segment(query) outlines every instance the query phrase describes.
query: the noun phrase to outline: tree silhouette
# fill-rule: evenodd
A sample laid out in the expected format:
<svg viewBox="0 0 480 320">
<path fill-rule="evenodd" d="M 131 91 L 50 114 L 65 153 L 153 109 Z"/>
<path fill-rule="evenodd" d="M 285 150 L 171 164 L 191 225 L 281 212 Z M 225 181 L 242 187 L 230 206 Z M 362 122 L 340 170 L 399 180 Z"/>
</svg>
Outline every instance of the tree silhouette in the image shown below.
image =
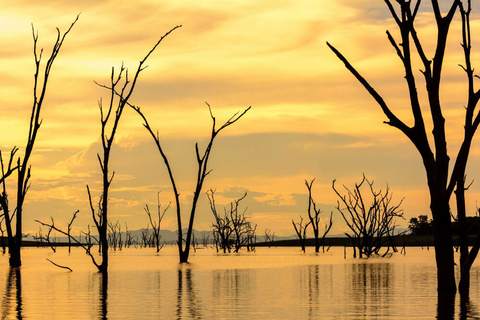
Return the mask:
<svg viewBox="0 0 480 320">
<path fill-rule="evenodd" d="M 396 116 L 385 100 L 336 48 L 327 43 L 330 48 L 376 101 L 388 119 L 385 123 L 398 129 L 412 142 L 421 156 L 425 169 L 430 197 L 430 207 L 433 219 L 438 288 L 439 292 L 448 292 L 452 293 L 456 291 L 450 205 L 452 192 L 456 189 L 457 213 L 460 225 L 466 216 L 464 192 L 466 188 L 464 183 L 465 171 L 472 140 L 480 122 L 480 115 L 477 109 L 477 105 L 480 98 L 480 90 L 475 90 L 474 79 L 475 75 L 471 62 L 471 34 L 470 23 L 471 1 L 468 0 L 466 9 L 461 0 L 453 0 L 446 14 L 442 14 L 438 0 L 432 0 L 431 5 L 436 24 L 437 34 L 433 59 L 428 58 L 427 53 L 419 38 L 415 24 L 421 1 L 397 0 L 396 6 L 389 0 L 384 0 L 400 32 L 401 40 L 398 44 L 388 30 L 386 36 L 403 64 L 414 125 L 410 126 Z M 462 29 L 462 44 L 465 61 L 462 67 L 468 77 L 467 98 L 464 127 L 464 137 L 454 163 L 453 169 L 449 170 L 450 157 L 448 152 L 444 118 L 440 98 L 440 89 L 447 42 L 450 26 L 458 9 L 460 12 Z M 427 135 L 422 107 L 417 88 L 413 65 L 414 59 L 419 59 L 423 68 L 422 73 L 426 86 L 427 101 L 433 126 L 433 149 Z M 470 267 L 478 252 L 478 246 L 473 247 L 470 253 L 462 231 L 460 267 L 461 273 L 460 288 L 468 288 L 468 278 Z"/>
<path fill-rule="evenodd" d="M 98 104 L 100 111 L 101 133 L 101 137 L 103 153 L 97 155 L 102 175 L 102 192 L 97 203 L 94 206 L 89 186 L 86 185 L 91 213 L 98 233 L 98 237 L 99 250 L 101 254 L 101 260 L 99 263 L 91 252 L 89 244 L 82 246 L 90 256 L 94 265 L 96 266 L 99 272 L 104 273 L 108 272 L 108 251 L 109 247 L 108 238 L 108 210 L 109 190 L 115 174 L 115 172 L 110 173 L 109 165 L 111 151 L 120 120 L 126 105 L 130 105 L 129 100 L 135 89 L 140 73 L 146 68 L 145 63 L 148 58 L 168 35 L 180 26 L 176 26 L 163 35 L 140 62 L 132 80 L 129 79 L 128 70 L 122 65 L 117 75 L 115 73 L 115 68 L 112 67 L 110 79 L 110 85 L 95 84 L 108 90 L 110 94 L 107 106 L 106 108 L 101 99 Z M 53 229 L 67 236 L 74 241 L 78 243 L 70 234 L 55 227 Z M 51 228 L 55 225 L 52 218 L 52 223 L 48 224 L 37 221 L 38 223 Z"/>
<path fill-rule="evenodd" d="M 176 183 L 170 163 L 161 145 L 158 133 L 154 133 L 146 118 L 138 106 L 131 106 L 141 117 L 144 122 L 144 126 L 153 138 L 167 170 L 174 194 L 178 227 L 177 231 L 178 235 L 178 246 L 180 263 L 187 263 L 192 242 L 193 225 L 199 197 L 202 191 L 203 184 L 206 177 L 212 171 L 208 169 L 208 161 L 212 151 L 213 143 L 218 134 L 224 129 L 238 121 L 251 107 L 249 107 L 241 113 L 237 112 L 222 125 L 218 129 L 216 126 L 216 119 L 213 114 L 210 105 L 206 102 L 212 121 L 212 127 L 210 139 L 202 155 L 200 154 L 198 143 L 195 144 L 195 151 L 198 170 L 197 169 L 196 184 L 193 199 L 191 207 L 188 227 L 185 240 L 183 236 L 181 208 L 180 203 L 179 194 Z"/>
<path fill-rule="evenodd" d="M 223 215 L 220 215 L 217 211 L 214 195 L 215 191 L 211 189 L 206 193 L 211 209 L 216 221 L 212 224 L 215 244 L 218 252 L 219 247 L 225 254 L 226 251 L 231 252 L 232 246 L 234 252 L 237 254 L 242 247 L 246 246 L 248 251 L 250 251 L 254 244 L 256 225 L 249 221 L 245 215 L 246 209 L 242 212 L 239 212 L 239 204 L 247 196 L 247 192 L 241 197 L 231 202 L 229 206 L 225 207 Z"/>
<path fill-rule="evenodd" d="M 157 209 L 158 221 L 154 219 L 152 219 L 152 216 L 149 208 L 147 204 L 144 209 L 146 213 L 148 216 L 151 227 L 152 225 L 153 233 L 152 238 L 153 244 L 156 248 L 156 250 L 157 254 L 163 247 L 165 245 L 161 243 L 161 237 L 160 233 L 161 223 L 166 212 L 169 208 L 171 203 L 168 204 L 165 209 L 161 210 L 160 198 L 159 197 L 160 192 L 158 192 L 157 195 Z"/>
<path fill-rule="evenodd" d="M 353 234 L 344 233 L 351 239 L 354 250 L 354 257 L 356 257 L 355 247 L 358 248 L 360 259 L 364 254 L 367 258 L 374 254 L 378 254 L 382 248 L 387 247 L 387 249 L 383 256 L 387 254 L 393 242 L 392 239 L 395 227 L 395 219 L 398 217 L 403 218 L 403 214 L 400 206 L 403 200 L 397 205 L 392 204 L 392 195 L 388 186 L 385 191 L 374 191 L 373 184 L 364 175 L 362 181 L 355 184 L 354 188 L 350 189 L 344 186 L 346 194 L 342 195 L 335 187 L 335 179 L 332 183 L 332 188 L 340 199 L 337 203 L 337 209 L 344 219 L 348 227 Z M 362 187 L 366 187 L 371 201 L 370 205 L 367 204 L 368 195 L 362 192 Z"/>
<path fill-rule="evenodd" d="M 30 157 L 33 151 L 38 131 L 42 123 L 41 112 L 46 95 L 48 82 L 54 61 L 55 61 L 66 37 L 80 17 L 78 15 L 74 21 L 63 35 L 57 27 L 57 38 L 53 47 L 52 52 L 46 63 L 43 71 L 41 71 L 41 66 L 43 49 L 38 50 L 38 33 L 32 25 L 33 45 L 33 52 L 35 64 L 34 82 L 33 89 L 33 102 L 29 126 L 29 131 L 24 153 L 23 158 L 19 156 L 16 161 L 16 166 L 12 167 L 12 161 L 19 148 L 14 147 L 10 154 L 10 159 L 7 168 L 4 168 L 4 163 L 0 152 L 0 158 L 2 173 L 0 179 L 3 189 L 0 198 L 0 205 L 5 221 L 7 231 L 9 252 L 10 256 L 9 262 L 11 267 L 17 267 L 21 266 L 22 227 L 23 213 L 23 206 L 27 192 L 30 186 L 31 170 L 29 163 Z M 8 200 L 8 195 L 5 181 L 16 169 L 17 175 L 16 206 L 11 215 Z M 13 235 L 12 221 L 15 217 L 15 235 Z"/>
<path fill-rule="evenodd" d="M 308 223 L 303 224 L 303 218 L 304 217 L 300 216 L 300 222 L 296 223 L 292 218 L 292 224 L 299 239 L 302 251 L 305 252 L 306 248 L 306 234 L 307 228 L 311 222 L 311 221 L 306 222 Z"/>
<path fill-rule="evenodd" d="M 321 219 L 320 221 L 320 215 L 322 211 L 318 208 L 313 198 L 312 193 L 312 187 L 315 180 L 316 179 L 312 179 L 309 183 L 306 179 L 305 184 L 308 190 L 308 194 L 309 200 L 307 212 L 309 217 L 310 223 L 312 227 L 314 235 L 315 248 L 315 252 L 318 253 L 320 248 L 323 244 L 326 236 L 330 230 L 333 224 L 332 216 L 334 215 L 332 211 L 329 220 L 329 222 L 325 225 L 325 229 L 323 234 L 321 238 L 319 232 Z M 306 224 L 305 230 L 307 226 Z"/>
</svg>

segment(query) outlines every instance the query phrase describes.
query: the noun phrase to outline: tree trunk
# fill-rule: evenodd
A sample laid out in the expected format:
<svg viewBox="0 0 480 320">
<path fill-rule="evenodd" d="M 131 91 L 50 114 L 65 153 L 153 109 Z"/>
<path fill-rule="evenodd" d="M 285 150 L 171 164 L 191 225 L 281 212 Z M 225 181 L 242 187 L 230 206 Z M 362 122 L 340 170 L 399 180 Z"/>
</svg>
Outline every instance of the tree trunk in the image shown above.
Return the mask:
<svg viewBox="0 0 480 320">
<path fill-rule="evenodd" d="M 447 200 L 436 197 L 432 197 L 431 210 L 433 215 L 435 252 L 435 256 L 437 267 L 437 272 L 438 292 L 450 292 L 455 293 L 456 289 L 454 263 L 454 257 L 452 233 L 451 227 L 450 208 Z"/>
<path fill-rule="evenodd" d="M 21 249 L 21 245 L 17 244 L 14 239 L 13 241 L 14 243 L 11 245 L 9 245 L 9 250 L 10 256 L 9 261 L 10 267 L 14 268 L 22 266 L 21 265 L 21 252 L 20 254 Z"/>
<path fill-rule="evenodd" d="M 181 251 L 181 249 L 179 255 L 180 261 L 180 263 L 188 263 L 189 251 L 189 247 L 186 247 L 184 251 Z"/>
</svg>

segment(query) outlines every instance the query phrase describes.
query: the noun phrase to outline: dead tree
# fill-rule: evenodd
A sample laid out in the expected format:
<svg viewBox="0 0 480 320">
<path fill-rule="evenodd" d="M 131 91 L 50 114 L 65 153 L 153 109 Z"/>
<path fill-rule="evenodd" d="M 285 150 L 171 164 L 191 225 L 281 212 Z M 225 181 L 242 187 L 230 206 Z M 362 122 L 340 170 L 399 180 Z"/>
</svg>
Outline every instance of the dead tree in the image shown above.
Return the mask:
<svg viewBox="0 0 480 320">
<path fill-rule="evenodd" d="M 78 210 L 74 212 L 71 220 L 68 224 L 67 228 L 68 240 L 68 251 L 70 254 L 71 250 L 71 238 L 70 234 L 71 234 L 72 225 L 76 217 L 79 212 L 79 210 Z"/>
<path fill-rule="evenodd" d="M 102 192 L 99 198 L 97 205 L 94 206 L 89 186 L 87 185 L 87 190 L 92 217 L 98 232 L 99 237 L 96 242 L 99 244 L 99 251 L 101 254 L 101 262 L 97 262 L 91 251 L 91 247 L 86 245 L 82 245 L 86 252 L 91 258 L 100 273 L 107 273 L 108 267 L 108 211 L 109 189 L 115 174 L 115 171 L 110 174 L 109 163 L 111 150 L 120 120 L 124 110 L 136 86 L 140 73 L 146 68 L 145 63 L 148 58 L 155 50 L 159 45 L 163 39 L 180 26 L 176 26 L 161 37 L 153 47 L 140 62 L 132 80 L 130 80 L 128 72 L 122 65 L 117 75 L 115 75 L 115 69 L 112 68 L 110 79 L 110 85 L 95 84 L 110 91 L 110 95 L 107 108 L 105 109 L 101 98 L 99 102 L 101 129 L 101 136 L 103 155 L 97 154 L 97 156 L 102 174 Z M 68 233 L 61 230 L 55 227 L 54 229 L 68 237 Z M 73 237 L 69 236 L 75 243 L 80 244 L 80 242 Z M 50 225 L 38 221 L 40 224 L 53 227 L 54 222 Z"/>
<path fill-rule="evenodd" d="M 125 221 L 125 247 L 129 248 L 130 246 L 134 245 L 136 241 L 135 238 L 136 237 L 133 237 L 131 233 L 128 229 L 127 223 Z"/>
<path fill-rule="evenodd" d="M 149 227 L 147 224 L 147 228 L 139 230 L 141 231 L 140 237 L 141 237 L 140 247 L 146 247 L 150 246 L 151 241 L 151 237 Z"/>
<path fill-rule="evenodd" d="M 305 179 L 305 185 L 307 186 L 309 199 L 308 210 L 307 210 L 309 218 L 313 231 L 314 235 L 315 247 L 315 252 L 318 253 L 320 246 L 323 246 L 324 240 L 331 228 L 333 223 L 332 217 L 334 212 L 331 213 L 328 224 L 325 225 L 325 229 L 323 234 L 321 238 L 319 236 L 320 221 L 321 221 L 320 215 L 322 211 L 317 207 L 312 195 L 312 186 L 315 179 L 312 179 L 310 183 Z"/>
<path fill-rule="evenodd" d="M 83 243 L 81 242 L 79 238 L 78 241 L 76 238 L 72 236 L 68 236 L 68 233 L 55 226 L 55 223 L 53 218 L 51 218 L 51 224 L 45 223 L 38 220 L 34 220 L 41 225 L 49 228 L 49 230 L 54 230 L 65 236 L 69 237 L 73 242 L 84 249 L 86 253 L 91 259 L 94 264 L 99 268 L 96 261 L 94 256 L 91 251 L 91 247 L 92 248 L 94 244 L 91 240 L 93 237 L 90 236 L 90 232 L 88 232 L 88 237 L 86 237 L 87 242 Z M 98 239 L 96 242 L 98 243 Z"/>
<path fill-rule="evenodd" d="M 2 253 L 5 254 L 6 252 L 6 243 L 4 235 L 5 230 L 3 228 L 2 224 L 4 220 L 4 218 L 3 216 L 0 220 L 0 225 L 1 239 Z"/>
<path fill-rule="evenodd" d="M 12 163 L 18 148 L 15 147 L 11 149 L 8 165 L 5 169 L 5 167 L 1 150 L 0 153 L 0 162 L 2 173 L 1 179 L 2 188 L 2 192 L 0 195 L 0 206 L 5 223 L 7 235 L 7 242 L 9 250 L 9 253 L 15 251 L 15 238 L 13 234 L 12 221 L 14 215 L 10 216 L 9 202 L 8 197 L 6 183 L 7 178 L 16 170 L 18 169 L 18 166 L 12 167 Z"/>
<path fill-rule="evenodd" d="M 216 245 L 218 253 L 218 247 L 223 250 L 224 254 L 228 250 L 229 253 L 233 248 L 233 252 L 238 252 L 242 247 L 246 247 L 249 252 L 252 246 L 252 240 L 255 234 L 256 226 L 253 226 L 253 223 L 249 221 L 245 215 L 246 209 L 240 213 L 239 208 L 239 203 L 247 196 L 247 192 L 241 197 L 231 202 L 228 208 L 225 206 L 223 216 L 219 215 L 216 209 L 214 195 L 215 191 L 211 189 L 206 193 L 209 201 L 210 207 L 215 219 L 215 223 L 212 224 L 214 237 L 217 241 Z"/>
<path fill-rule="evenodd" d="M 49 218 L 52 220 L 52 224 L 50 225 L 49 226 L 47 234 L 45 235 L 42 234 L 42 229 L 40 226 L 40 230 L 37 236 L 33 236 L 33 239 L 37 240 L 35 241 L 43 242 L 43 241 L 47 242 L 53 252 L 57 252 L 57 248 L 55 244 L 53 244 L 57 241 L 53 240 L 53 243 L 50 239 L 52 238 L 50 236 L 53 230 L 54 230 L 53 225 L 54 227 L 54 222 L 52 217 Z M 69 249 L 70 251 L 70 246 Z"/>
<path fill-rule="evenodd" d="M 181 210 L 178 190 L 169 161 L 160 143 L 159 135 L 154 133 L 149 124 L 146 118 L 138 106 L 131 105 L 132 108 L 140 115 L 144 122 L 144 126 L 153 138 L 167 170 L 174 195 L 176 208 L 178 229 L 177 227 L 178 238 L 177 243 L 179 251 L 179 255 L 180 263 L 184 263 L 188 262 L 192 238 L 194 220 L 197 207 L 197 203 L 202 190 L 203 184 L 206 177 L 212 171 L 208 169 L 208 161 L 210 156 L 214 141 L 217 136 L 222 130 L 238 121 L 250 108 L 249 107 L 240 113 L 236 113 L 221 126 L 216 129 L 216 119 L 213 115 L 210 105 L 206 102 L 212 121 L 212 129 L 210 139 L 202 155 L 200 153 L 198 143 L 195 144 L 195 151 L 198 168 L 196 180 L 196 184 L 191 207 L 188 227 L 185 240 L 183 235 Z"/>
<path fill-rule="evenodd" d="M 208 247 L 210 235 L 204 232 L 202 234 L 202 240 L 201 240 L 203 247 Z"/>
<path fill-rule="evenodd" d="M 145 211 L 149 218 L 150 224 L 152 226 L 153 230 L 153 238 L 154 246 L 156 247 L 156 251 L 157 253 L 163 248 L 164 244 L 161 243 L 161 237 L 160 232 L 161 222 L 166 212 L 169 208 L 171 203 L 168 204 L 166 208 L 162 211 L 159 196 L 160 193 L 158 191 L 157 196 L 157 207 L 158 221 L 152 219 L 152 218 L 148 205 L 146 205 L 145 210 Z"/>
<path fill-rule="evenodd" d="M 107 235 L 108 223 L 108 211 L 109 189 L 115 174 L 115 171 L 110 174 L 109 163 L 111 150 L 119 123 L 125 107 L 134 91 L 140 74 L 146 67 L 145 62 L 163 40 L 163 39 L 180 26 L 176 26 L 162 36 L 154 46 L 140 62 L 132 80 L 130 80 L 128 72 L 122 65 L 117 75 L 115 77 L 115 70 L 113 67 L 110 78 L 110 85 L 103 85 L 96 83 L 101 87 L 107 89 L 110 93 L 107 107 L 104 112 L 103 100 L 99 101 L 101 128 L 101 137 L 103 152 L 103 156 L 97 155 L 102 175 L 102 182 L 103 188 L 101 193 L 97 212 L 95 212 L 89 187 L 87 184 L 87 189 L 92 217 L 97 228 L 99 236 L 99 242 L 101 250 L 102 262 L 96 265 L 101 273 L 107 272 L 108 264 L 108 239 Z M 121 80 L 125 77 L 124 81 Z"/>
<path fill-rule="evenodd" d="M 269 248 L 271 244 L 272 243 L 273 243 L 275 239 L 275 232 L 272 233 L 269 229 L 265 229 L 265 242 L 268 243 Z"/>
<path fill-rule="evenodd" d="M 400 32 L 401 40 L 399 44 L 387 30 L 387 37 L 404 67 L 410 103 L 414 120 L 413 126 L 409 126 L 395 115 L 383 98 L 337 49 L 327 43 L 330 48 L 376 101 L 388 119 L 387 124 L 400 130 L 414 145 L 422 158 L 425 169 L 430 197 L 430 206 L 433 218 L 438 288 L 439 292 L 456 293 L 452 231 L 449 201 L 454 190 L 456 194 L 457 211 L 461 232 L 461 256 L 460 261 L 461 277 L 459 285 L 461 292 L 468 292 L 470 268 L 478 253 L 480 246 L 480 242 L 469 251 L 464 228 L 466 219 L 464 175 L 473 138 L 480 123 L 480 114 L 477 107 L 480 96 L 480 90 L 475 89 L 475 75 L 471 60 L 471 31 L 470 24 L 471 0 L 466 1 L 453 0 L 443 15 L 438 0 L 431 0 L 433 14 L 436 22 L 437 34 L 433 59 L 429 58 L 417 33 L 415 22 L 421 1 L 397 0 L 397 7 L 389 0 L 384 0 Z M 467 80 L 465 111 L 464 136 L 452 169 L 448 169 L 451 158 L 447 151 L 447 143 L 444 117 L 440 100 L 440 86 L 449 30 L 457 9 L 460 10 L 462 45 L 464 53 L 464 61 L 461 67 L 465 72 Z M 417 89 L 414 62 L 416 58 L 421 62 L 422 74 L 426 84 L 426 92 L 428 108 L 422 108 Z M 427 135 L 423 110 L 430 110 L 429 116 L 433 123 L 433 149 Z"/>
<path fill-rule="evenodd" d="M 238 209 L 240 201 L 246 197 L 247 193 L 245 192 L 244 196 L 231 202 L 229 211 L 230 219 L 232 226 L 234 237 L 234 245 L 235 247 L 234 252 L 239 252 L 240 248 L 248 245 L 250 238 L 251 234 L 255 232 L 255 230 L 252 226 L 252 222 L 248 221 L 245 215 L 247 208 L 242 212 L 240 213 Z"/>
<path fill-rule="evenodd" d="M 56 246 L 52 243 L 51 238 L 50 236 L 53 229 L 54 228 L 50 227 L 46 235 L 42 240 L 46 241 L 54 253 L 56 252 Z M 51 218 L 52 220 L 52 227 L 53 225 L 53 218 Z M 55 240 L 54 241 L 55 243 Z"/>
<path fill-rule="evenodd" d="M 403 218 L 403 213 L 400 207 L 403 200 L 397 205 L 392 204 L 392 195 L 387 185 L 385 192 L 373 190 L 373 184 L 364 175 L 362 181 L 358 184 L 356 183 L 354 188 L 350 189 L 344 186 L 347 195 L 342 195 L 335 187 L 335 179 L 332 184 L 332 188 L 340 199 L 337 203 L 337 209 L 344 219 L 352 234 L 344 233 L 351 239 L 354 250 L 354 257 L 356 257 L 356 248 L 358 249 L 360 259 L 364 254 L 367 258 L 374 254 L 379 254 L 380 250 L 386 247 L 386 251 L 383 255 L 387 254 L 391 245 L 391 239 L 394 233 L 396 218 Z M 362 194 L 362 189 L 363 185 L 367 188 L 369 195 Z M 371 205 L 367 204 L 367 200 L 371 200 Z"/>
<path fill-rule="evenodd" d="M 228 215 L 225 210 L 223 217 L 217 212 L 214 195 L 215 190 L 211 189 L 206 193 L 210 206 L 210 207 L 215 219 L 215 223 L 212 224 L 212 229 L 216 248 L 217 252 L 222 249 L 224 253 L 231 252 L 231 246 L 233 241 L 230 238 L 233 233 L 233 229 L 231 227 L 230 217 Z"/>
<path fill-rule="evenodd" d="M 115 224 L 111 222 L 108 223 L 108 229 L 109 231 L 107 236 L 108 240 L 109 247 L 111 247 L 115 252 L 117 249 L 121 250 L 122 248 L 123 243 L 122 238 L 122 234 L 121 227 L 119 222 L 118 220 Z"/>
<path fill-rule="evenodd" d="M 304 225 L 303 222 L 303 218 L 304 217 L 300 216 L 300 221 L 299 223 L 295 223 L 295 222 L 292 218 L 292 223 L 294 227 L 296 233 L 299 239 L 302 251 L 305 252 L 306 248 L 306 234 L 307 228 L 311 223 L 311 221 L 310 221 Z"/>
<path fill-rule="evenodd" d="M 27 192 L 30 186 L 31 168 L 29 164 L 30 157 L 33 151 L 37 135 L 42 122 L 41 113 L 47 90 L 47 86 L 53 64 L 56 59 L 66 37 L 78 20 L 78 16 L 64 34 L 57 28 L 57 38 L 50 56 L 46 63 L 44 70 L 41 72 L 41 64 L 43 49 L 38 52 L 38 33 L 32 25 L 33 45 L 33 53 L 35 66 L 33 90 L 33 101 L 27 141 L 23 157 L 19 156 L 16 161 L 16 166 L 12 169 L 11 162 L 17 150 L 16 146 L 12 149 L 11 156 L 7 171 L 4 170 L 2 160 L 2 174 L 1 181 L 3 185 L 3 191 L 0 202 L 5 219 L 8 237 L 8 242 L 10 258 L 9 261 L 11 267 L 21 267 L 22 226 L 23 212 L 23 206 Z M 17 174 L 16 207 L 13 211 L 15 216 L 15 235 L 13 235 L 12 220 L 14 215 L 10 216 L 8 206 L 7 193 L 4 181 L 12 172 L 15 167 Z"/>
</svg>

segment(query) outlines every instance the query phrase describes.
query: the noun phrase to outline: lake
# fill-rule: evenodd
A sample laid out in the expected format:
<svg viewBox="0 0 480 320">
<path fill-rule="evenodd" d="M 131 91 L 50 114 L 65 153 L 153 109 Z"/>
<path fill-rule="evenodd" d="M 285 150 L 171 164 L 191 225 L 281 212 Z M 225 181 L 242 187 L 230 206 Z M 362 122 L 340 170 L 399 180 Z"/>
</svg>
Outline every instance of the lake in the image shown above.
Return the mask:
<svg viewBox="0 0 480 320">
<path fill-rule="evenodd" d="M 389 258 L 353 259 L 350 247 L 345 260 L 343 247 L 332 247 L 327 253 L 313 254 L 313 248 L 307 248 L 307 254 L 294 247 L 269 248 L 259 247 L 254 253 L 219 254 L 212 248 L 200 249 L 191 255 L 189 264 L 179 266 L 177 247 L 164 247 L 158 255 L 152 248 L 137 249 L 131 248 L 111 253 L 108 277 L 98 274 L 89 257 L 79 248 L 74 248 L 70 255 L 67 248 L 58 248 L 56 254 L 46 248 L 25 248 L 22 252 L 23 267 L 16 269 L 8 268 L 8 254 L 0 258 L 1 319 L 253 319 L 435 319 L 437 311 L 436 270 L 433 249 L 407 248 L 407 255 L 396 254 Z M 479 285 L 480 269 L 477 261 L 472 268 L 470 302 L 466 319 L 478 319 Z M 73 269 L 73 273 L 52 265 L 46 258 Z M 460 307 L 456 306 L 456 314 L 460 314 Z"/>
</svg>

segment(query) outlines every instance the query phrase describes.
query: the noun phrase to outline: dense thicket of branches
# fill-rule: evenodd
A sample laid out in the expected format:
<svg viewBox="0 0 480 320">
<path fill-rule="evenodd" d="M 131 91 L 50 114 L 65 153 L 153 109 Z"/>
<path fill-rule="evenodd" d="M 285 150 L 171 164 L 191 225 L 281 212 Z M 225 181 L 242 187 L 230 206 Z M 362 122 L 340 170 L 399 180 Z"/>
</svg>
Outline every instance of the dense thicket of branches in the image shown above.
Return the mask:
<svg viewBox="0 0 480 320">
<path fill-rule="evenodd" d="M 215 218 L 215 222 L 212 224 L 214 241 L 217 251 L 222 250 L 225 252 L 238 252 L 242 247 L 246 247 L 248 251 L 254 249 L 256 238 L 256 225 L 249 221 L 245 215 L 246 209 L 240 212 L 239 209 L 239 204 L 247 196 L 247 192 L 241 197 L 231 202 L 229 206 L 225 207 L 222 214 L 217 212 L 214 195 L 215 191 L 211 189 L 206 193 L 207 195 L 211 210 Z"/>
<path fill-rule="evenodd" d="M 373 254 L 379 254 L 382 248 L 387 248 L 383 255 L 386 255 L 391 247 L 395 250 L 394 243 L 392 239 L 396 225 L 395 218 L 403 218 L 403 213 L 400 207 L 402 201 L 398 204 L 392 204 L 392 195 L 388 186 L 384 192 L 382 190 L 374 191 L 373 184 L 364 175 L 362 181 L 358 183 L 351 189 L 344 186 L 346 194 L 342 195 L 335 187 L 335 179 L 332 184 L 332 188 L 340 199 L 337 203 L 337 209 L 344 219 L 352 234 L 344 233 L 351 239 L 354 249 L 354 257 L 356 257 L 356 248 L 358 249 L 360 259 L 364 256 L 369 257 Z M 369 199 L 371 204 L 366 204 Z M 366 188 L 368 195 L 364 191 Z"/>
</svg>

